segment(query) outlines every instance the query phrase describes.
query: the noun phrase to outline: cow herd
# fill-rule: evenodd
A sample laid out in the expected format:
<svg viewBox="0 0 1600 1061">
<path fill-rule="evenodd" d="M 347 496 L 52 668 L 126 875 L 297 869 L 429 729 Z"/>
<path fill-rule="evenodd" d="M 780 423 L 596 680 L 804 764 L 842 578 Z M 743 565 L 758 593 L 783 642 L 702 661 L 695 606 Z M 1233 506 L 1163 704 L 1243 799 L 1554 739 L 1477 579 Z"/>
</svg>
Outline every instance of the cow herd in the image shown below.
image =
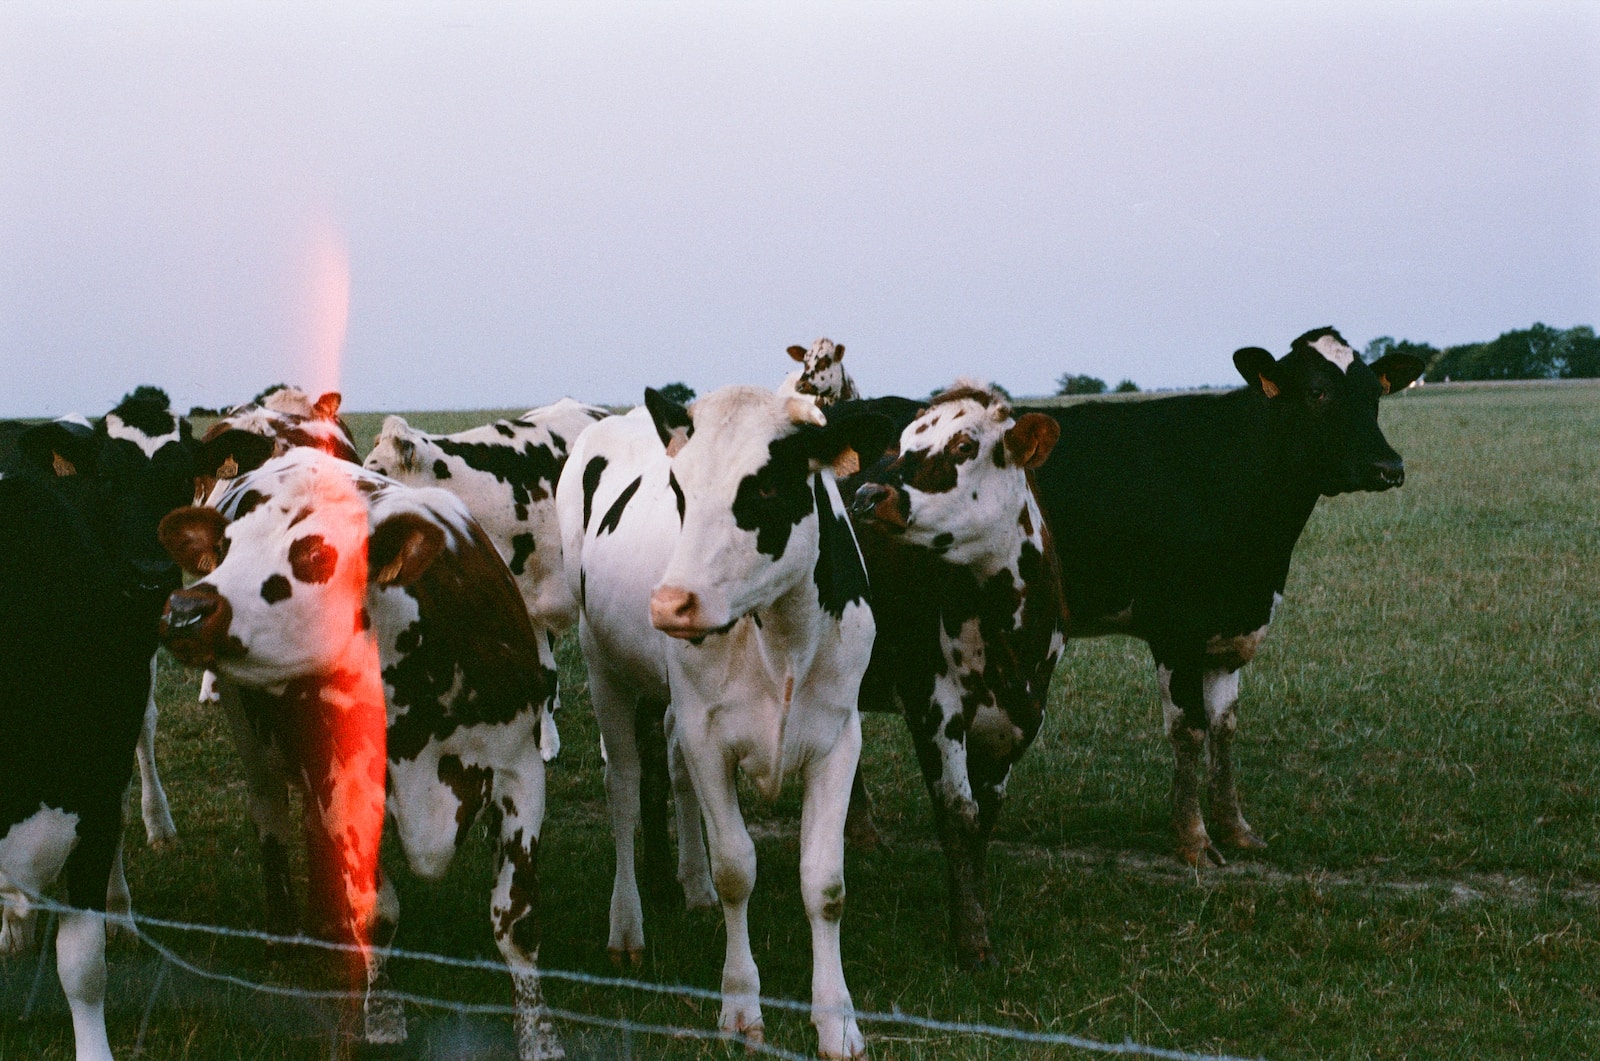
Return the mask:
<svg viewBox="0 0 1600 1061">
<path fill-rule="evenodd" d="M 80 1061 L 111 1058 L 105 1027 L 105 917 L 131 908 L 121 869 L 122 814 L 137 762 L 146 837 L 161 844 L 175 835 L 154 759 L 156 644 L 206 673 L 202 695 L 227 717 L 258 837 L 267 929 L 351 942 L 347 972 L 362 1004 L 360 1037 L 377 1044 L 406 1039 L 405 1010 L 386 990 L 383 950 L 396 928 L 400 899 L 376 858 L 385 823 L 418 876 L 443 875 L 474 823 L 488 821 L 496 868 L 485 899 L 494 939 L 513 978 L 519 1057 L 563 1055 L 540 994 L 539 856 L 547 762 L 559 753 L 555 641 L 575 623 L 600 732 L 616 857 L 607 948 L 618 964 L 640 962 L 646 940 L 639 884 L 724 913 L 721 1029 L 759 1039 L 764 1024 L 747 908 L 757 867 L 735 780 L 770 798 L 791 781 L 801 789 L 800 889 L 812 939 L 812 1020 L 825 1058 L 864 1054 L 841 959 L 845 845 L 875 835 L 861 762 L 861 710 L 902 714 L 925 781 L 947 867 L 951 945 L 963 969 L 990 963 L 985 856 L 1012 769 L 1038 734 L 1065 638 L 1124 632 L 1151 646 L 1174 764 L 1171 811 L 1177 855 L 1195 866 L 1265 845 L 1245 819 L 1232 760 L 1240 671 L 1258 652 L 1285 584 L 1292 550 L 1319 496 L 1400 486 L 1403 465 L 1377 428 L 1378 397 L 1409 386 L 1423 366 L 1404 354 L 1365 364 L 1331 327 L 1301 335 L 1281 359 L 1252 346 L 1233 355 L 1246 387 L 1224 393 L 1024 409 L 993 388 L 963 380 L 928 399 L 860 398 L 832 341 L 788 348 L 798 367 L 776 388 L 722 387 L 685 407 L 647 389 L 643 406 L 621 414 L 568 399 L 456 435 L 432 435 L 388 417 L 363 465 L 334 393 L 314 399 L 290 387 L 228 412 L 197 439 L 158 389 L 141 387 L 102 419 L 0 425 L 0 955 L 28 945 L 39 899 L 60 880 L 74 912 L 62 915 L 56 946 Z M 309 879 L 303 914 L 292 896 L 290 788 L 301 792 Z"/>
</svg>

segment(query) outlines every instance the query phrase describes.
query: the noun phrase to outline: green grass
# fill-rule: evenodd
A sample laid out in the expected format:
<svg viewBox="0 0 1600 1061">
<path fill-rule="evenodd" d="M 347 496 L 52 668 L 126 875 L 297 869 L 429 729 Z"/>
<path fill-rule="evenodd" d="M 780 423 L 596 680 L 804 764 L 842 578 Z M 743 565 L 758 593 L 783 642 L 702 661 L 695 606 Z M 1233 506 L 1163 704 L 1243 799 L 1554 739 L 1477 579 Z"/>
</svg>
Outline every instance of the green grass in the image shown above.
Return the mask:
<svg viewBox="0 0 1600 1061">
<path fill-rule="evenodd" d="M 1174 1048 L 1276 1058 L 1570 1057 L 1600 1054 L 1600 855 L 1600 386 L 1429 388 L 1385 402 L 1384 430 L 1408 463 L 1404 490 L 1324 500 L 1301 541 L 1286 597 L 1263 655 L 1245 672 L 1237 753 L 1248 814 L 1271 848 L 1225 870 L 1194 874 L 1175 864 L 1165 821 L 1170 767 L 1147 651 L 1126 638 L 1073 643 L 1062 663 L 1042 736 L 1017 770 L 991 859 L 991 915 L 999 966 L 974 976 L 957 972 L 947 950 L 943 868 L 909 742 L 896 718 L 869 717 L 865 761 L 886 846 L 847 854 L 846 972 L 858 1007 Z M 260 924 L 261 898 L 242 786 L 220 721 L 194 703 L 194 678 L 163 660 L 160 753 L 182 839 L 177 851 L 151 852 L 130 828 L 129 873 L 138 910 L 154 916 L 248 927 Z M 610 974 L 604 948 L 612 855 L 596 743 L 579 663 L 570 640 L 563 646 L 563 754 L 549 773 L 550 807 L 541 854 L 546 967 Z M 319 1012 L 174 975 L 158 998 L 145 1041 L 147 1057 L 189 1059 L 324 1058 L 329 1048 Z M 809 943 L 797 889 L 797 802 L 792 792 L 770 807 L 747 797 L 761 865 L 750 921 L 766 994 L 802 999 L 809 995 Z M 487 846 L 479 839 L 442 883 L 417 882 L 392 858 L 403 902 L 400 947 L 489 958 Z M 722 952 L 719 916 L 647 906 L 646 980 L 716 987 Z M 70 1058 L 70 1028 L 53 978 L 34 1023 L 16 1022 L 36 965 L 32 955 L 0 966 L 0 1058 Z M 715 1003 L 550 982 L 552 1005 L 607 1017 L 711 1029 Z M 1071 1058 L 1079 1052 L 872 1024 L 868 1048 L 877 1059 Z M 327 968 L 305 955 L 268 955 L 259 944 L 164 935 L 203 966 L 282 984 L 324 984 Z M 491 1057 L 509 1045 L 508 1022 L 411 1011 L 419 1057 Z M 130 1054 L 156 971 L 148 950 L 113 944 L 111 1034 L 121 1058 Z M 574 1056 L 739 1057 L 743 1050 L 567 1027 Z M 401 988 L 439 997 L 508 1003 L 504 977 L 403 965 Z M 815 1042 L 804 1017 L 768 1010 L 768 1040 L 805 1053 Z M 501 414 L 418 414 L 419 426 L 452 431 Z M 352 417 L 364 447 L 382 420 Z"/>
</svg>

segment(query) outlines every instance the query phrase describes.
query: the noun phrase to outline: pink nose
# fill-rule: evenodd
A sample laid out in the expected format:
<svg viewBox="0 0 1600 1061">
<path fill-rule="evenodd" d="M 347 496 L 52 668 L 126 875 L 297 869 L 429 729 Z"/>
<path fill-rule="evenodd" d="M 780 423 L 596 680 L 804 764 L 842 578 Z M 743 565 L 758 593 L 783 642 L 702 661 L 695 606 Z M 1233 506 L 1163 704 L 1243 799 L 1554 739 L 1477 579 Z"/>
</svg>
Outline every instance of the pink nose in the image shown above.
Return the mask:
<svg viewBox="0 0 1600 1061">
<path fill-rule="evenodd" d="M 662 586 L 653 591 L 650 601 L 651 622 L 656 628 L 669 633 L 699 628 L 696 619 L 700 603 L 694 592 L 671 586 Z"/>
</svg>

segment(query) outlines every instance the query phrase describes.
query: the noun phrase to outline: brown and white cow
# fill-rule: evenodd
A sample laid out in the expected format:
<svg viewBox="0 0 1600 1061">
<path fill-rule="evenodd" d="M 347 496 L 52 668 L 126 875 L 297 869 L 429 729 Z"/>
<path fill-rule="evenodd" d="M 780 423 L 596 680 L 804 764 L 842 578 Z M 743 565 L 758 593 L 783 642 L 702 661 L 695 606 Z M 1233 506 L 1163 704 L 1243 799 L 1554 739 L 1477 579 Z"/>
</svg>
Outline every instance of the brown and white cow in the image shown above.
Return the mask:
<svg viewBox="0 0 1600 1061">
<path fill-rule="evenodd" d="M 853 381 L 843 368 L 844 344 L 835 344 L 825 337 L 817 339 L 809 348 L 796 345 L 787 348 L 788 355 L 802 366 L 787 375 L 777 389 L 780 395 L 796 394 L 813 398 L 819 407 L 826 408 L 840 401 L 856 399 L 860 396 Z"/>
<path fill-rule="evenodd" d="M 962 966 L 986 965 L 993 957 L 986 924 L 985 851 L 1002 806 L 1009 772 L 1038 734 L 1050 680 L 1063 647 L 1061 590 L 1053 551 L 1030 475 L 1048 456 L 1059 434 L 1055 422 L 1037 413 L 1017 417 L 997 392 L 964 382 L 938 396 L 904 428 L 893 462 L 863 475 L 852 504 L 872 586 L 878 639 L 862 690 L 862 710 L 903 710 L 931 800 L 947 864 L 952 939 Z M 860 403 L 868 408 L 899 400 L 881 399 Z"/>
<path fill-rule="evenodd" d="M 298 448 L 232 480 L 212 507 L 185 508 L 163 521 L 162 540 L 186 570 L 204 577 L 171 597 L 161 636 L 180 660 L 219 671 L 225 696 L 238 695 L 249 732 L 238 735 L 250 775 L 251 810 L 262 842 L 270 927 L 284 933 L 295 927 L 287 877 L 288 811 L 285 782 L 291 778 L 308 795 L 307 830 L 318 905 L 342 913 L 341 935 L 386 944 L 399 914 L 392 885 L 373 873 L 387 766 L 387 809 L 410 867 L 427 878 L 442 876 L 474 821 L 485 815 L 498 827 L 490 911 L 493 934 L 515 983 L 519 1049 L 522 1059 L 560 1056 L 560 1046 L 544 1018 L 535 963 L 539 939 L 537 852 L 545 801 L 543 761 L 537 753 L 540 715 L 555 690 L 553 660 L 532 627 L 506 566 L 457 498 L 442 490 L 410 488 L 314 449 Z M 367 1000 L 368 1041 L 393 1042 L 405 1039 L 404 1010 L 373 995 Z M 351 718 L 376 719 L 376 732 L 331 723 Z M 382 961 L 372 956 L 366 972 L 377 990 Z"/>
<path fill-rule="evenodd" d="M 802 784 L 801 890 L 812 933 L 812 1017 L 824 1057 L 854 1057 L 865 1051 L 840 962 L 840 922 L 844 908 L 843 829 L 861 738 L 856 700 L 874 636 L 866 576 L 832 468 L 851 450 L 881 450 L 889 435 L 887 421 L 829 425 L 812 400 L 750 387 L 727 387 L 699 399 L 690 412 L 648 390 L 645 410 L 600 422 L 578 438 L 557 493 L 568 581 L 580 603 L 580 638 L 589 669 L 592 698 L 609 753 L 607 784 L 617 850 L 610 948 L 636 956 L 645 943 L 632 861 L 632 835 L 639 813 L 639 772 L 635 728 L 642 704 L 667 704 L 666 731 L 680 808 L 697 801 L 710 851 L 710 880 L 722 905 L 727 933 L 720 1024 L 726 1030 L 758 1038 L 763 1028 L 759 976 L 750 945 L 747 911 L 756 871 L 755 849 L 740 811 L 734 777 L 740 769 L 763 795 L 775 799 L 787 778 Z M 680 849 L 690 901 L 707 891 L 699 830 L 680 816 Z"/>
<path fill-rule="evenodd" d="M 589 425 L 609 415 L 606 410 L 567 398 L 519 416 L 445 436 L 418 430 L 398 416 L 387 417 L 364 466 L 408 485 L 441 487 L 459 497 L 508 564 L 536 629 L 553 648 L 555 637 L 576 622 L 577 606 L 563 575 L 560 536 L 553 495 L 571 443 Z M 543 720 L 541 752 L 548 762 L 559 752 L 559 740 L 553 717 Z"/>
</svg>

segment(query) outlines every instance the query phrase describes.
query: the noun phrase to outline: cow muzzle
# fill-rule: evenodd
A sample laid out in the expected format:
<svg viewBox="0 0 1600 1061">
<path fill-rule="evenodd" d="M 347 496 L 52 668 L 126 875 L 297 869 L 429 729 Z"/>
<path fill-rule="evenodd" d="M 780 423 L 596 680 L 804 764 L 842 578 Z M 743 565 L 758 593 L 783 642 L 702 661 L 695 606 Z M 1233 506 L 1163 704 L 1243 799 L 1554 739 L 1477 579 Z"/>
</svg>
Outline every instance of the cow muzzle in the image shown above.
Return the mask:
<svg viewBox="0 0 1600 1061">
<path fill-rule="evenodd" d="M 211 666 L 221 654 L 239 655 L 239 651 L 229 652 L 227 633 L 231 620 L 231 608 L 226 599 L 210 587 L 199 585 L 174 591 L 169 597 L 158 627 L 159 640 L 182 662 L 191 666 Z"/>
<path fill-rule="evenodd" d="M 673 637 L 685 640 L 698 639 L 718 631 L 716 627 L 706 621 L 699 597 L 691 591 L 673 586 L 660 586 L 652 594 L 650 600 L 651 623 L 657 629 Z"/>
<path fill-rule="evenodd" d="M 909 520 L 909 499 L 903 492 L 887 484 L 870 483 L 860 486 L 852 500 L 851 509 L 853 515 L 860 519 L 877 524 L 891 531 L 905 531 Z"/>
</svg>

